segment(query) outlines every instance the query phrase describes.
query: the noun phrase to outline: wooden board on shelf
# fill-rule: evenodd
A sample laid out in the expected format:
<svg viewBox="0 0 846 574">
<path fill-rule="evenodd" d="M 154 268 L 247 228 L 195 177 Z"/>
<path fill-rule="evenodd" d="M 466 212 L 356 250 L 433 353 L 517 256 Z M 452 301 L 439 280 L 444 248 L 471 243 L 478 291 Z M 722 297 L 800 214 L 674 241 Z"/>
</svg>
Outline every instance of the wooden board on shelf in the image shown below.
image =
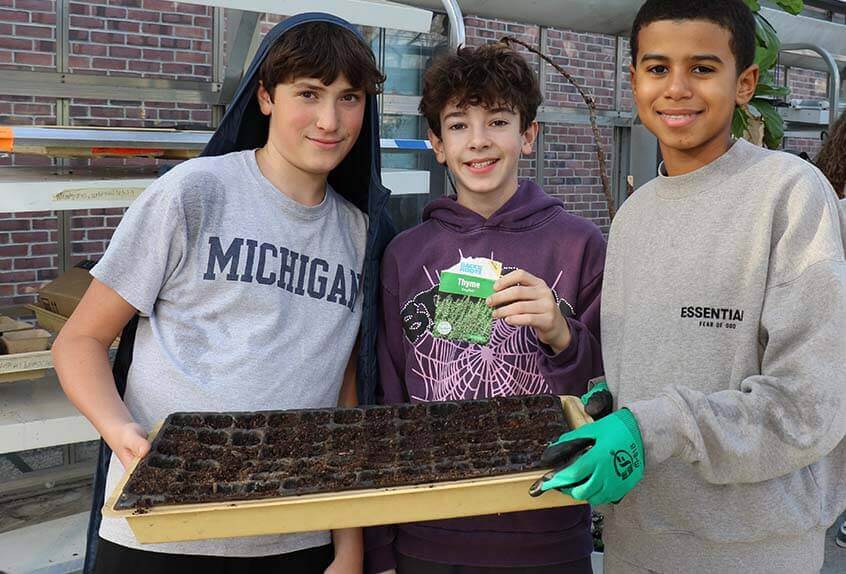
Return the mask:
<svg viewBox="0 0 846 574">
<path fill-rule="evenodd" d="M 6 355 L 0 355 L 0 383 L 13 382 L 23 380 L 33 380 L 42 378 L 48 370 L 53 368 L 53 362 L 51 354 L 49 350 L 21 353 Z"/>
</svg>

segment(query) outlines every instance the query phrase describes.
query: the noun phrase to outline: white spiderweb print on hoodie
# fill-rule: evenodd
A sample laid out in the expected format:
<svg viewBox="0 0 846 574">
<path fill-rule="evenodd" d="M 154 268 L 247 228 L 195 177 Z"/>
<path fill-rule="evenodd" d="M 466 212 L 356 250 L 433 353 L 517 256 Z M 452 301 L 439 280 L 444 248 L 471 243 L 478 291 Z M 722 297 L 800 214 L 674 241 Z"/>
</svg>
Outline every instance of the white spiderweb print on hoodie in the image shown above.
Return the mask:
<svg viewBox="0 0 846 574">
<path fill-rule="evenodd" d="M 538 361 L 540 349 L 533 328 L 509 326 L 504 320 L 494 320 L 489 343 L 485 345 L 435 338 L 430 331 L 434 320 L 434 304 L 439 283 L 424 265 L 423 269 L 432 287 L 419 293 L 403 305 L 401 312 L 404 335 L 413 348 L 413 361 L 410 368 L 423 382 L 423 395 L 411 394 L 412 400 L 429 401 L 441 401 L 517 395 L 549 393 L 551 389 L 540 372 Z M 571 306 L 554 292 L 564 271 L 558 274 L 551 288 L 559 304 Z M 504 272 L 514 271 L 514 267 L 507 267 Z"/>
</svg>

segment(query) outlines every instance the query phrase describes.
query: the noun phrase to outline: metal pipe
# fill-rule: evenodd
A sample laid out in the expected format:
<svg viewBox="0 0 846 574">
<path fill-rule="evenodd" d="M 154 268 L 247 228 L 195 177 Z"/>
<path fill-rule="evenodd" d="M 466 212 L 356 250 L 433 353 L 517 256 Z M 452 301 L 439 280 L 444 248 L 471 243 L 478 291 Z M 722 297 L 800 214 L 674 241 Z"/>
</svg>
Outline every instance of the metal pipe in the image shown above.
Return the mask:
<svg viewBox="0 0 846 574">
<path fill-rule="evenodd" d="M 450 48 L 454 50 L 464 45 L 466 38 L 462 12 L 457 0 L 441 0 L 447 15 L 450 26 L 450 31 L 449 40 Z"/>
<path fill-rule="evenodd" d="M 839 95 L 841 84 L 841 78 L 838 63 L 829 51 L 818 45 L 810 43 L 783 44 L 780 51 L 785 51 L 808 50 L 817 53 L 826 64 L 828 68 L 829 78 L 829 130 L 833 129 L 834 124 L 837 118 L 839 110 Z"/>
</svg>

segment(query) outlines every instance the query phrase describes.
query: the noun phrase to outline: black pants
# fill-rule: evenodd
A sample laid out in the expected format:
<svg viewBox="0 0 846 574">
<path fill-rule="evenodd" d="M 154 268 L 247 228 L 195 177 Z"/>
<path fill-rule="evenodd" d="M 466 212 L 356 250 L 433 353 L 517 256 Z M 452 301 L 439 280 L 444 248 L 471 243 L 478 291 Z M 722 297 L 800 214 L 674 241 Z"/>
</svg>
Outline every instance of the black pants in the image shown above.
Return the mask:
<svg viewBox="0 0 846 574">
<path fill-rule="evenodd" d="M 185 555 L 159 553 L 128 548 L 100 538 L 94 570 L 94 574 L 260 574 L 268 573 L 279 574 L 322 574 L 334 558 L 332 544 L 284 554 L 264 557 L 247 558 Z"/>
<path fill-rule="evenodd" d="M 483 567 L 442 564 L 416 559 L 397 552 L 397 574 L 592 574 L 592 569 L 590 556 L 571 562 L 553 565 L 521 567 Z"/>
</svg>

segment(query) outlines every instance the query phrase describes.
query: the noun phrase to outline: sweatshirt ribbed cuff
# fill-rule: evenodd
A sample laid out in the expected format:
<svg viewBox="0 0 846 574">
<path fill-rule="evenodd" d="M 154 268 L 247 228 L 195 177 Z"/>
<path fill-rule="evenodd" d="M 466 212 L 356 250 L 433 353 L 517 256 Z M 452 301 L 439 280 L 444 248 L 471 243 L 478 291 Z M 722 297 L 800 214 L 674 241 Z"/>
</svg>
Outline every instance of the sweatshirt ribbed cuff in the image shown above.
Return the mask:
<svg viewBox="0 0 846 574">
<path fill-rule="evenodd" d="M 660 396 L 653 399 L 639 401 L 626 405 L 626 409 L 635 417 L 644 446 L 644 454 L 647 467 L 657 465 L 674 456 L 680 454 L 684 440 L 682 414 L 671 398 L 667 396 Z"/>
<path fill-rule="evenodd" d="M 538 341 L 539 348 L 551 365 L 557 367 L 565 366 L 569 363 L 573 361 L 578 354 L 579 350 L 579 328 L 581 325 L 577 323 L 575 325 L 573 320 L 566 318 L 571 336 L 570 344 L 559 353 L 555 353 L 553 349 L 544 343 Z"/>
</svg>

